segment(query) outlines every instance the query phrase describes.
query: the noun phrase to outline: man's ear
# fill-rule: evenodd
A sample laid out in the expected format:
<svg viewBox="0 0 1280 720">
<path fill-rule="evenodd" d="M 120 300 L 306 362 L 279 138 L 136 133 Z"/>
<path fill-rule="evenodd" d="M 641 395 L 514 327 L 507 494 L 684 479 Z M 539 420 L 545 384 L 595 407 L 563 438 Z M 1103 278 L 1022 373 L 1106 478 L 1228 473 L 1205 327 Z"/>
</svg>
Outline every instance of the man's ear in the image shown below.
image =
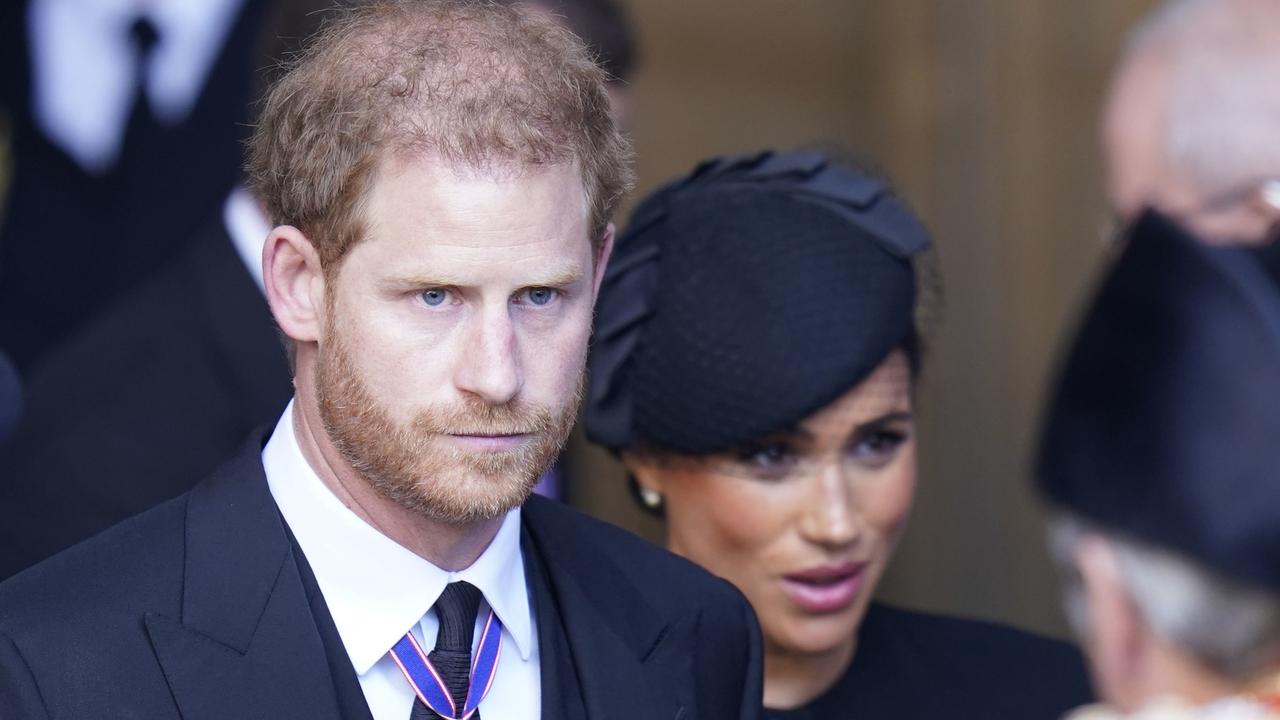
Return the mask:
<svg viewBox="0 0 1280 720">
<path fill-rule="evenodd" d="M 1129 595 L 1113 548 L 1103 536 L 1089 534 L 1081 538 L 1076 548 L 1075 559 L 1082 579 L 1087 607 L 1088 626 L 1085 644 L 1093 667 L 1097 689 L 1105 701 L 1127 710 L 1134 710 L 1135 693 L 1140 693 L 1150 636 L 1148 627 Z"/>
<path fill-rule="evenodd" d="M 267 239 L 263 251 L 263 276 L 267 299 L 274 317 L 284 333 L 297 342 L 318 342 L 323 332 L 325 292 L 325 280 L 318 255 L 308 238 L 297 228 L 290 226 L 280 226 L 273 229 Z"/>
<path fill-rule="evenodd" d="M 598 297 L 607 265 L 613 249 L 615 237 L 615 227 L 614 223 L 609 223 L 601 237 L 595 254 L 595 259 L 593 283 L 593 300 Z"/>
</svg>

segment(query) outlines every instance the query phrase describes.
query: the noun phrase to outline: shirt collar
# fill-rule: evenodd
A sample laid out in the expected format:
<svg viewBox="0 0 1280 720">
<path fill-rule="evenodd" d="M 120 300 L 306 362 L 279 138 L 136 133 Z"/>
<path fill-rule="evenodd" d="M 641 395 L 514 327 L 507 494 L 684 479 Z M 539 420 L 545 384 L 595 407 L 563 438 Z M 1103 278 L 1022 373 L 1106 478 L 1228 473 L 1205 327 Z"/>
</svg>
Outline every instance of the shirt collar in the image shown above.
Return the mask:
<svg viewBox="0 0 1280 720">
<path fill-rule="evenodd" d="M 295 435 L 291 400 L 261 455 L 270 491 L 310 565 L 356 673 L 363 676 L 427 613 L 449 582 L 464 580 L 477 587 L 511 636 L 522 659 L 528 660 L 532 649 L 532 620 L 520 540 L 520 508 L 510 510 L 489 546 L 469 568 L 452 573 L 435 566 L 379 532 L 350 510 L 330 491 L 304 458 Z"/>
</svg>

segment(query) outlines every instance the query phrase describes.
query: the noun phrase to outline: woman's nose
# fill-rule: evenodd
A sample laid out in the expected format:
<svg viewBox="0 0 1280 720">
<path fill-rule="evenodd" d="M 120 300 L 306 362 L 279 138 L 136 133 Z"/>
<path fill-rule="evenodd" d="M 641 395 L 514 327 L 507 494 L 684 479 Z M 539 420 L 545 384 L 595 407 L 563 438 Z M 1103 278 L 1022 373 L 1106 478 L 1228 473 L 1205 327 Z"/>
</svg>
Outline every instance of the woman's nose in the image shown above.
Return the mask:
<svg viewBox="0 0 1280 720">
<path fill-rule="evenodd" d="M 840 462 L 823 462 L 812 478 L 813 491 L 807 500 L 808 504 L 802 520 L 801 530 L 806 539 L 817 544 L 832 547 L 848 545 L 856 540 L 861 530 L 861 521 L 851 483 Z"/>
</svg>

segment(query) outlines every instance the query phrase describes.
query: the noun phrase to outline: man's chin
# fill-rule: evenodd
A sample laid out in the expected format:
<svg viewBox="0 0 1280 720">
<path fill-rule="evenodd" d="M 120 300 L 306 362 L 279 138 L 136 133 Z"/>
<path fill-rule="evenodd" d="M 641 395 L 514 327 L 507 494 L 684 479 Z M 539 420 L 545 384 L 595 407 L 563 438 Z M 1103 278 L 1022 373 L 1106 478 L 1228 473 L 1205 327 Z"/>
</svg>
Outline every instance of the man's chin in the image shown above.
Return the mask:
<svg viewBox="0 0 1280 720">
<path fill-rule="evenodd" d="M 524 503 L 532 493 L 532 483 L 527 490 L 499 498 L 490 497 L 476 498 L 456 498 L 446 502 L 440 502 L 438 498 L 423 498 L 411 508 L 424 517 L 433 521 L 453 525 L 469 525 L 493 520 L 504 516 Z"/>
<path fill-rule="evenodd" d="M 473 458 L 458 459 L 449 472 L 416 474 L 416 479 L 405 478 L 395 481 L 373 483 L 384 496 L 410 511 L 434 521 L 455 525 L 463 525 L 486 521 L 500 517 L 527 501 L 542 472 L 515 471 L 508 465 L 498 465 L 491 456 L 476 464 Z"/>
</svg>

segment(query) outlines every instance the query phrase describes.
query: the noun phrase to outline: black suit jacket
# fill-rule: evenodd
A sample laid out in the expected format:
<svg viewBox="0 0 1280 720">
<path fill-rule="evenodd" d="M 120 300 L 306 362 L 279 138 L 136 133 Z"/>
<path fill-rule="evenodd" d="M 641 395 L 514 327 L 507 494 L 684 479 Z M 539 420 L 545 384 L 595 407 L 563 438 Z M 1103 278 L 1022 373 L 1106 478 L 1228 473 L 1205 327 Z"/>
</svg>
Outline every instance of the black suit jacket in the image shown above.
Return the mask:
<svg viewBox="0 0 1280 720">
<path fill-rule="evenodd" d="M 304 718 L 322 720 L 340 717 L 334 680 L 285 528 L 265 482 L 258 437 L 222 470 L 187 493 L 0 584 L 0 718 L 235 718 Z M 558 605 L 587 717 L 613 720 L 758 718 L 762 691 L 759 631 L 745 599 L 728 584 L 642 540 L 535 495 L 524 507 L 523 524 Z M 544 605 L 535 604 L 540 624 Z"/>
<path fill-rule="evenodd" d="M 287 361 L 265 301 L 219 221 L 197 235 L 183 255 L 53 356 L 27 389 L 25 412 L 11 441 L 0 450 L 0 580 L 127 518 L 186 491 L 230 457 L 254 428 L 276 421 L 293 391 Z"/>
</svg>

